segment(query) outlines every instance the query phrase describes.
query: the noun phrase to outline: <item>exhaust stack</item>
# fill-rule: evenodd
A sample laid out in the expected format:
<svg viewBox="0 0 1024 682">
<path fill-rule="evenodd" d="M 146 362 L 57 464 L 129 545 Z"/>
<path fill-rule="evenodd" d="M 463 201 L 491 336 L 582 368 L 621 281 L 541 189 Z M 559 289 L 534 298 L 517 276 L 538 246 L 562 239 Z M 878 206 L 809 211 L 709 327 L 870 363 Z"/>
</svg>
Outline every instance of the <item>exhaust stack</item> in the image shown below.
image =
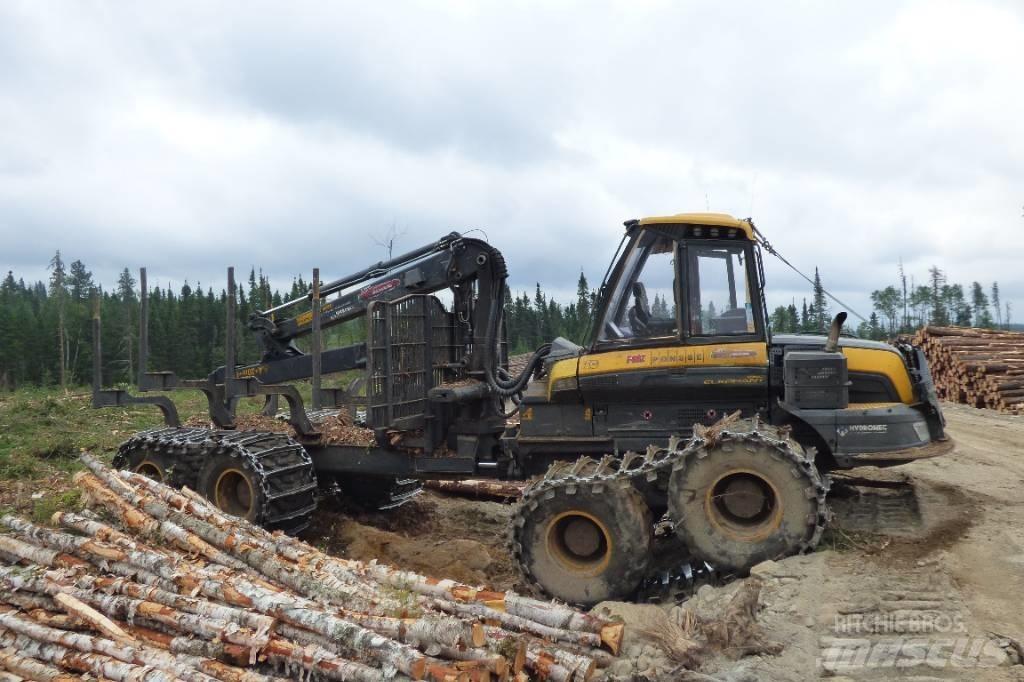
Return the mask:
<svg viewBox="0 0 1024 682">
<path fill-rule="evenodd" d="M 831 324 L 827 342 L 824 348 L 825 352 L 836 352 L 838 348 L 838 343 L 840 334 L 843 324 L 847 318 L 847 314 L 844 310 L 836 315 Z"/>
</svg>

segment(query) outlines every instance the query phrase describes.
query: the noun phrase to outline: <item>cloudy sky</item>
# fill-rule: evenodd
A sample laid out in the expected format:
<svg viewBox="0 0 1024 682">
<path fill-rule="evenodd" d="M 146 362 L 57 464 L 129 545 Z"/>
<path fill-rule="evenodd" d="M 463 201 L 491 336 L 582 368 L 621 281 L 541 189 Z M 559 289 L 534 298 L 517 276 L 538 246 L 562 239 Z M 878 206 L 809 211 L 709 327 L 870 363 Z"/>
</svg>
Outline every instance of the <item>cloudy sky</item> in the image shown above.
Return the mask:
<svg viewBox="0 0 1024 682">
<path fill-rule="evenodd" d="M 999 281 L 1005 297 L 1024 303 L 1024 4 L 1013 2 L 686 3 L 682 2 L 365 3 L 157 2 L 134 3 L 6 1 L 0 5 L 0 267 L 30 280 L 45 277 L 48 258 L 59 248 L 67 260 L 82 259 L 108 287 L 120 268 L 146 265 L 157 282 L 223 284 L 223 267 L 261 267 L 281 286 L 318 265 L 330 279 L 384 257 L 379 241 L 394 227 L 397 253 L 456 229 L 480 228 L 508 257 L 513 288 L 530 288 L 535 281 L 568 296 L 580 271 L 599 281 L 629 217 L 708 209 L 752 217 L 784 255 L 804 270 L 820 267 L 827 287 L 866 314 L 869 291 L 894 280 L 898 259 L 921 281 L 932 263 L 946 270 L 953 281 Z M 770 304 L 804 296 L 807 287 L 780 263 L 768 262 Z"/>
</svg>

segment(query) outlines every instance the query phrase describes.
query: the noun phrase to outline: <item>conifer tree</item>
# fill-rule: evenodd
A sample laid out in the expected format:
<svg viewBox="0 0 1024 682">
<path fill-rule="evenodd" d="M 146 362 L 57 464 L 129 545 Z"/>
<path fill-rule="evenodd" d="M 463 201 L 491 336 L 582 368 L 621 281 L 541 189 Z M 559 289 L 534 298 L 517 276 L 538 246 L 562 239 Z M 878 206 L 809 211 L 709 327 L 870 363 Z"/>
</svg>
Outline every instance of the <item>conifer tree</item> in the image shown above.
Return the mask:
<svg viewBox="0 0 1024 682">
<path fill-rule="evenodd" d="M 57 330 L 59 365 L 59 383 L 62 388 L 67 389 L 67 349 L 65 319 L 65 309 L 67 296 L 66 283 L 66 269 L 59 250 L 57 250 L 49 265 L 51 271 L 49 294 L 56 307 L 57 315 Z"/>
</svg>

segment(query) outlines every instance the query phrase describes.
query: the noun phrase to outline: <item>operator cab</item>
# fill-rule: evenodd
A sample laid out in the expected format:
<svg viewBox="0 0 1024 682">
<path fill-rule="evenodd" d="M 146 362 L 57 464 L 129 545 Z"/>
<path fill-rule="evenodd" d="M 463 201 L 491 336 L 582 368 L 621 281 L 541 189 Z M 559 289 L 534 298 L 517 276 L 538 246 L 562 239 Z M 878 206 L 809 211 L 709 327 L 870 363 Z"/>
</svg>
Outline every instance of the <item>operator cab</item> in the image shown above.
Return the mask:
<svg viewBox="0 0 1024 682">
<path fill-rule="evenodd" d="M 627 222 L 627 245 L 607 284 L 612 293 L 605 298 L 599 314 L 594 346 L 596 350 L 679 343 L 698 343 L 765 340 L 760 291 L 760 264 L 750 224 L 722 214 L 683 214 Z"/>
<path fill-rule="evenodd" d="M 623 250 L 601 288 L 590 345 L 577 355 L 561 354 L 549 359 L 547 380 L 532 385 L 522 398 L 521 427 L 517 444 L 520 453 L 539 455 L 571 448 L 575 452 L 597 456 L 610 452 L 643 451 L 650 445 L 665 445 L 673 435 L 688 435 L 695 423 L 710 425 L 724 415 L 738 411 L 745 416 L 768 412 L 768 360 L 759 257 L 751 223 L 720 214 L 684 214 L 627 222 Z"/>
</svg>

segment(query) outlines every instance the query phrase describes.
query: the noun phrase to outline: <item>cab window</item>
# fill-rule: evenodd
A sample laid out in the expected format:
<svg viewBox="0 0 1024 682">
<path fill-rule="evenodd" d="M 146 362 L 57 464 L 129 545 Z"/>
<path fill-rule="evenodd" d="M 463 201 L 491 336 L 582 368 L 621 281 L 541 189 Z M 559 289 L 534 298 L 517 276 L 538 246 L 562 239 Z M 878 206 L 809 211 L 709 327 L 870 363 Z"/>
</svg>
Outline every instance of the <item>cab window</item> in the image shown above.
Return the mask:
<svg viewBox="0 0 1024 682">
<path fill-rule="evenodd" d="M 674 337 L 678 336 L 676 293 L 676 262 L 677 252 L 675 240 L 653 232 L 648 232 L 640 237 L 627 257 L 620 279 L 607 308 L 599 335 L 599 341 L 616 341 L 631 339 Z"/>
<path fill-rule="evenodd" d="M 691 336 L 720 336 L 753 334 L 756 330 L 748 278 L 745 250 L 741 245 L 720 246 L 691 244 L 688 248 L 689 295 L 688 316 L 689 332 Z"/>
</svg>

